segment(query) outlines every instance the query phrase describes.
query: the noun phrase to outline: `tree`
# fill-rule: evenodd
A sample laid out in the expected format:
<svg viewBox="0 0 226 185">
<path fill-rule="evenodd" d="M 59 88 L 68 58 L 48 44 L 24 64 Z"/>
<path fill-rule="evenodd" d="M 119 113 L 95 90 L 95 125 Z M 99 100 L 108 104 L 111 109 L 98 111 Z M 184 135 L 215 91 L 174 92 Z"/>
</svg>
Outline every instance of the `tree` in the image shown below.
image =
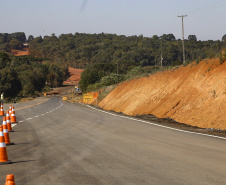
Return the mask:
<svg viewBox="0 0 226 185">
<path fill-rule="evenodd" d="M 8 54 L 4 53 L 5 52 L 0 52 L 0 69 L 2 69 L 6 67 L 8 62 L 12 61 L 11 60 Z"/>
<path fill-rule="evenodd" d="M 0 71 L 0 92 L 4 92 L 5 96 L 7 97 L 11 97 L 16 96 L 19 92 L 21 88 L 21 85 L 19 80 L 17 76 L 17 74 L 15 70 L 8 67 L 6 67 Z"/>
<path fill-rule="evenodd" d="M 35 94 L 35 77 L 33 73 L 33 70 L 26 70 L 21 72 L 19 77 L 21 82 L 22 88 L 22 95 L 25 96 L 30 96 Z"/>
<path fill-rule="evenodd" d="M 158 40 L 160 38 L 156 35 L 153 35 L 152 39 L 154 40 Z"/>
<path fill-rule="evenodd" d="M 16 39 L 20 41 L 20 43 L 22 43 L 26 41 L 26 36 L 24 32 L 14 32 L 16 33 L 12 33 L 11 36 L 12 39 Z"/>
<path fill-rule="evenodd" d="M 188 38 L 188 40 L 193 41 L 197 41 L 197 37 L 194 35 L 189 35 Z"/>
<path fill-rule="evenodd" d="M 222 38 L 222 42 L 225 42 L 226 40 L 226 33 Z"/>
<path fill-rule="evenodd" d="M 21 48 L 20 45 L 21 47 L 20 41 L 16 39 L 12 39 L 9 43 L 10 50 L 11 49 L 20 49 Z"/>
<path fill-rule="evenodd" d="M 4 35 L 2 34 L 0 34 L 0 44 L 6 43 L 5 42 Z"/>
<path fill-rule="evenodd" d="M 81 79 L 79 83 L 80 84 L 80 88 L 85 92 L 88 86 L 97 82 L 103 77 L 107 75 L 109 75 L 115 70 L 115 66 L 111 64 L 94 64 L 86 67 L 84 71 L 83 71 L 81 75 Z"/>
<path fill-rule="evenodd" d="M 38 36 L 40 37 L 36 37 L 33 41 L 37 42 L 38 43 L 42 43 L 43 41 L 42 36 Z"/>
<path fill-rule="evenodd" d="M 28 40 L 29 43 L 31 41 L 35 39 L 34 38 L 32 35 L 29 35 Z"/>
<path fill-rule="evenodd" d="M 175 36 L 172 34 L 163 34 L 160 38 L 164 40 L 169 41 L 175 40 Z"/>
</svg>

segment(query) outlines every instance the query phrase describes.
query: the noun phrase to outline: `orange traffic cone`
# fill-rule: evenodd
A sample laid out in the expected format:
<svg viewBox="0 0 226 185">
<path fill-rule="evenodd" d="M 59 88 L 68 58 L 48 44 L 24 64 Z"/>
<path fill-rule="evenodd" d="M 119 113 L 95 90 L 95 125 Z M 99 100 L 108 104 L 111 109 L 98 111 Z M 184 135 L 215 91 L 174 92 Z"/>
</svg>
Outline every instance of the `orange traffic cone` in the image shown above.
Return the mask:
<svg viewBox="0 0 226 185">
<path fill-rule="evenodd" d="M 11 106 L 8 111 L 9 111 L 9 116 L 11 117 L 12 110 Z"/>
<path fill-rule="evenodd" d="M 11 123 L 17 123 L 14 109 L 12 109 L 11 116 L 10 115 L 11 121 Z"/>
<path fill-rule="evenodd" d="M 10 174 L 6 176 L 6 181 L 5 185 L 15 185 L 14 176 L 13 174 Z"/>
<path fill-rule="evenodd" d="M 0 126 L 0 164 L 8 164 L 12 163 L 9 159 L 8 161 L 7 151 L 4 137 L 3 130 L 3 126 Z"/>
<path fill-rule="evenodd" d="M 15 111 L 14 106 L 12 106 L 12 111 L 16 112 Z"/>
<path fill-rule="evenodd" d="M 3 131 L 5 140 L 5 144 L 8 145 L 12 145 L 15 143 L 12 143 L 11 144 L 9 135 L 6 121 L 6 117 L 4 117 L 3 120 Z"/>
<path fill-rule="evenodd" d="M 3 104 L 1 104 L 0 113 L 1 116 L 4 116 L 4 113 Z"/>
<path fill-rule="evenodd" d="M 12 130 L 11 123 L 9 115 L 9 114 L 8 110 L 6 114 L 6 119 L 7 127 L 9 132 L 14 132 L 14 130 Z"/>
</svg>

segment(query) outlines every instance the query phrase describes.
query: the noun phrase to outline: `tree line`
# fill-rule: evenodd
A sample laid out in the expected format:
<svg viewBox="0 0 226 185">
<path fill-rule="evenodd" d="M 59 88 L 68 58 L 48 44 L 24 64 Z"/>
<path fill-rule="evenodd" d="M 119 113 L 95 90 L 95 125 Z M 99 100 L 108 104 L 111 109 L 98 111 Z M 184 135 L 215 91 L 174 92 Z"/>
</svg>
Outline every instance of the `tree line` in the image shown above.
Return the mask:
<svg viewBox="0 0 226 185">
<path fill-rule="evenodd" d="M 174 62 L 180 63 L 183 59 L 181 39 L 176 39 L 173 34 L 164 34 L 161 36 L 154 35 L 152 38 L 140 36 L 128 36 L 112 34 L 107 34 L 103 33 L 99 34 L 94 34 L 76 33 L 74 34 L 62 34 L 58 37 L 53 34 L 51 36 L 39 37 L 33 39 L 30 43 L 29 50 L 33 56 L 47 58 L 56 61 L 60 60 L 65 63 L 66 63 L 75 68 L 85 68 L 88 64 L 103 63 L 108 63 L 119 64 L 119 70 L 122 72 L 126 72 L 130 66 L 150 66 L 159 64 L 161 53 L 163 57 L 163 65 L 173 65 Z M 222 49 L 225 45 L 225 42 L 219 40 L 215 41 L 211 40 L 207 41 L 198 41 L 195 35 L 189 35 L 185 41 L 186 59 L 187 61 L 191 61 L 199 59 L 217 57 Z"/>
<path fill-rule="evenodd" d="M 160 66 L 161 56 L 163 57 L 162 64 L 164 66 L 179 65 L 183 63 L 183 58 L 182 43 L 181 39 L 176 39 L 173 34 L 164 34 L 160 36 L 155 35 L 151 37 L 135 36 L 130 36 L 111 34 L 99 33 L 101 34 L 94 34 L 76 33 L 74 34 L 62 34 L 57 37 L 54 33 L 51 36 L 39 37 L 34 38 L 29 44 L 29 50 L 33 56 L 47 58 L 55 62 L 59 61 L 72 67 L 85 69 L 80 82 L 82 90 L 86 90 L 88 86 L 97 83 L 95 82 L 100 82 L 101 78 L 112 73 L 117 75 L 122 74 L 127 74 L 133 67 L 156 66 Z M 187 63 L 196 60 L 200 60 L 206 58 L 220 57 L 222 48 L 226 46 L 226 35 L 222 37 L 222 40 L 212 41 L 214 40 L 203 41 L 197 40 L 196 35 L 189 35 L 185 42 L 186 59 Z M 109 66 L 108 70 L 102 71 L 103 64 Z M 118 82 L 118 76 L 116 80 Z"/>
<path fill-rule="evenodd" d="M 67 34 L 62 34 L 58 37 L 53 34 L 51 36 L 37 37 L 35 38 L 31 35 L 29 35 L 27 40 L 24 32 L 17 32 L 12 34 L 4 33 L 0 33 L 0 51 L 10 52 L 10 49 L 21 49 L 24 42 L 29 42 L 29 50 L 32 56 L 41 58 L 48 59 L 54 62 L 61 62 L 75 68 L 85 68 L 88 64 L 105 63 L 119 64 L 118 65 L 120 72 L 126 72 L 130 66 L 148 66 L 159 65 L 161 54 L 163 58 L 163 66 L 172 65 L 175 63 L 182 63 L 183 57 L 181 39 L 176 39 L 173 34 L 164 34 L 161 36 L 154 35 L 153 37 L 134 36 L 130 36 L 111 34 L 99 33 L 101 34 L 87 34 L 83 33 Z M 198 41 L 195 35 L 189 35 L 185 42 L 186 59 L 188 62 L 200 59 L 218 57 L 223 46 L 224 48 L 226 44 L 226 34 L 219 40 Z"/>
<path fill-rule="evenodd" d="M 45 61 L 44 63 L 42 58 L 36 58 L 32 56 L 13 56 L 8 54 L 4 52 L 0 52 L 0 92 L 5 94 L 6 98 L 12 97 L 21 96 L 19 97 L 33 96 L 38 94 L 43 91 L 45 91 L 52 87 L 56 87 L 62 85 L 63 81 L 69 76 L 68 67 L 61 64 L 53 63 L 50 61 Z"/>
<path fill-rule="evenodd" d="M 126 74 L 134 68 L 139 66 L 143 67 L 148 66 L 159 66 L 162 57 L 162 65 L 165 66 L 179 65 L 183 63 L 183 56 L 181 39 L 176 39 L 173 34 L 164 34 L 160 36 L 155 35 L 151 37 L 144 37 L 143 35 L 135 36 L 129 36 L 103 33 L 97 34 L 76 33 L 74 34 L 62 34 L 57 37 L 55 34 L 48 36 L 41 36 L 34 38 L 31 34 L 27 40 L 23 31 L 11 34 L 0 34 L 0 51 L 9 51 L 14 48 L 20 48 L 21 44 L 26 41 L 29 42 L 29 51 L 34 58 L 41 58 L 45 61 L 50 61 L 50 63 L 59 66 L 67 66 L 85 69 L 81 82 L 84 91 L 87 87 L 87 85 L 93 84 L 101 80 L 101 78 L 112 73 L 117 75 L 122 74 Z M 195 35 L 189 35 L 187 39 L 185 39 L 185 46 L 186 62 L 188 63 L 195 60 L 199 61 L 205 58 L 221 57 L 222 50 L 226 45 L 226 35 L 223 36 L 221 40 L 217 40 L 199 41 Z M 55 73 L 50 73 L 49 78 L 55 75 Z"/>
</svg>

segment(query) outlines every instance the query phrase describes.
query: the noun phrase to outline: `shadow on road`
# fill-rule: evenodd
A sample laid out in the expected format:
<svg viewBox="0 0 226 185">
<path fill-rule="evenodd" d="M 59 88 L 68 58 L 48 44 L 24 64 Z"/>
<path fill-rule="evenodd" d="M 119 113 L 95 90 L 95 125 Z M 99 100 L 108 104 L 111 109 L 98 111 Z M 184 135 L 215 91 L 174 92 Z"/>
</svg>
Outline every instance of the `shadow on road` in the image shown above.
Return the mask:
<svg viewBox="0 0 226 185">
<path fill-rule="evenodd" d="M 12 161 L 12 163 L 22 163 L 34 161 L 36 160 L 27 160 L 25 161 Z"/>
<path fill-rule="evenodd" d="M 15 143 L 15 145 L 21 145 L 30 144 L 32 143 Z"/>
</svg>

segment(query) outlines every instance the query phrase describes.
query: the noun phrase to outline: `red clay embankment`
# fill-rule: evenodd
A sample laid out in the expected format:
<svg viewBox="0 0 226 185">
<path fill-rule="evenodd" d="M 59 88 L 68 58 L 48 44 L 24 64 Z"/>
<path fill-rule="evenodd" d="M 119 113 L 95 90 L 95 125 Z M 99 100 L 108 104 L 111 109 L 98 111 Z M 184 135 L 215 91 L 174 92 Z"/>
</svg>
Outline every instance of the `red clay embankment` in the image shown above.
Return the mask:
<svg viewBox="0 0 226 185">
<path fill-rule="evenodd" d="M 226 130 L 226 61 L 221 65 L 218 59 L 211 59 L 209 60 L 203 60 L 197 65 L 194 63 L 184 67 L 163 72 L 122 83 L 111 92 L 109 94 L 104 100 L 100 102 L 99 106 L 107 110 L 113 110 L 117 112 L 122 112 L 128 115 L 133 115 L 152 114 L 160 118 L 169 117 L 179 122 L 203 128 L 212 128 Z"/>
</svg>

